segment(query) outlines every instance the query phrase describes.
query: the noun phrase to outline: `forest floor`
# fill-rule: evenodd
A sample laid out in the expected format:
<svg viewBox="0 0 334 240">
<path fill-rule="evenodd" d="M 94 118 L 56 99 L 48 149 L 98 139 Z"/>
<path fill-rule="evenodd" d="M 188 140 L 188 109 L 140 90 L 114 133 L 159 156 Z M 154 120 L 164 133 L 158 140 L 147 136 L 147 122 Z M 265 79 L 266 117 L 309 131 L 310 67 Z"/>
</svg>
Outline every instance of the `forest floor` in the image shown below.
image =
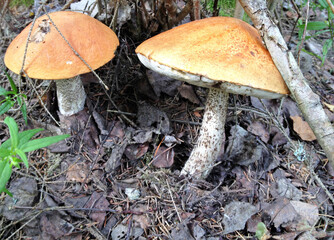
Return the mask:
<svg viewBox="0 0 334 240">
<path fill-rule="evenodd" d="M 283 100 L 265 100 L 244 96 L 230 95 L 224 145 L 215 167 L 206 180 L 195 180 L 178 176 L 196 141 L 204 111 L 207 90 L 164 77 L 146 69 L 139 61 L 134 50 L 144 40 L 155 34 L 137 33 L 133 21 L 129 20 L 116 32 L 121 42 L 113 60 L 96 71 L 111 90 L 106 91 L 92 74 L 85 74 L 82 78 L 88 96 L 85 109 L 74 116 L 66 118 L 58 115 L 54 84 L 46 81 L 22 79 L 20 90 L 27 95 L 28 125 L 25 124 L 20 111 L 12 110 L 0 117 L 1 122 L 8 115 L 13 116 L 23 130 L 43 127 L 46 131 L 41 136 L 60 134 L 66 128 L 71 128 L 71 138 L 59 143 L 29 154 L 29 169 L 14 169 L 8 188 L 14 196 L 0 195 L 0 239 L 205 239 L 209 240 L 230 239 L 334 239 L 334 170 L 330 165 L 294 101 L 288 97 Z M 334 123 L 334 54 L 331 48 L 324 63 L 317 57 L 301 52 L 301 69 L 313 91 L 319 95 L 330 120 Z M 0 82 L 2 87 L 10 88 L 4 69 L 3 57 L 12 39 L 33 19 L 32 8 L 16 7 L 1 10 L 0 69 Z M 281 9 L 279 22 L 284 36 L 293 52 L 298 52 L 298 28 L 292 30 L 298 14 L 290 7 Z M 324 41 L 330 38 L 330 33 L 326 32 L 306 40 L 303 45 L 307 51 L 321 56 Z M 323 21 L 325 10 L 310 9 L 309 18 L 315 21 Z M 0 123 L 0 143 L 9 138 L 9 132 L 5 124 Z M 42 100 L 51 115 L 42 107 Z"/>
</svg>

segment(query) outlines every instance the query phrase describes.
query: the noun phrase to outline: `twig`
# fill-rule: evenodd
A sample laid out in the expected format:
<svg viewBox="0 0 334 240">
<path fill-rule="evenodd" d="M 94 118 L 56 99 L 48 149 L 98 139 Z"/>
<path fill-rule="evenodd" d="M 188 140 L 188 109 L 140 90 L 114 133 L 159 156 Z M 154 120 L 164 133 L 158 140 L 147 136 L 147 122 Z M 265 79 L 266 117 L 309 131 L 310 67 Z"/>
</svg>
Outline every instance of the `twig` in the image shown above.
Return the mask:
<svg viewBox="0 0 334 240">
<path fill-rule="evenodd" d="M 9 240 L 10 239 L 18 232 L 22 229 L 33 220 L 39 216 L 42 212 L 41 210 L 40 212 L 36 214 L 36 215 L 31 218 L 21 226 L 7 238 Z"/>
<path fill-rule="evenodd" d="M 300 44 L 298 48 L 297 59 L 298 66 L 300 66 L 300 53 L 304 43 L 306 34 L 307 27 L 308 23 L 309 13 L 309 0 L 308 0 L 306 5 L 307 9 L 306 13 L 305 24 L 302 38 Z"/>
<path fill-rule="evenodd" d="M 328 4 L 329 5 L 332 12 L 334 13 L 334 6 L 332 2 L 330 1 L 332 0 L 326 0 Z"/>
<path fill-rule="evenodd" d="M 116 7 L 115 5 L 113 17 L 109 26 L 109 28 L 112 28 L 115 32 L 117 19 L 118 14 L 118 10 L 120 2 L 120 0 L 117 0 L 116 3 Z"/>
<path fill-rule="evenodd" d="M 178 217 L 180 222 L 182 222 L 182 219 L 175 203 L 170 187 L 169 183 L 167 178 L 166 177 L 166 181 L 168 188 L 169 194 L 170 194 L 173 205 Z"/>
<path fill-rule="evenodd" d="M 314 171 L 315 170 L 311 169 L 311 173 L 314 178 L 316 181 L 325 192 L 330 200 L 331 200 L 333 204 L 334 202 L 334 198 L 333 194 L 329 192 L 329 191 L 326 187 L 322 182 L 321 180 Z"/>
<path fill-rule="evenodd" d="M 60 11 L 63 11 L 70 7 L 70 5 L 76 0 L 69 0 L 61 9 Z"/>
</svg>

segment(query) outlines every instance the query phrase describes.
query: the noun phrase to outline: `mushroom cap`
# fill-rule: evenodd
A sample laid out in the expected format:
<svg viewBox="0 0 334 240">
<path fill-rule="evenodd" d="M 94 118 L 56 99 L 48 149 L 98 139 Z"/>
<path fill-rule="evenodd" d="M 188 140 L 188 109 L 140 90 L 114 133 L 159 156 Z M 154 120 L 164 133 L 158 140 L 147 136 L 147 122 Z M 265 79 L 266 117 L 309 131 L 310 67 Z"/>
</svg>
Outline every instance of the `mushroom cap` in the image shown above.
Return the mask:
<svg viewBox="0 0 334 240">
<path fill-rule="evenodd" d="M 91 71 L 72 50 L 59 33 L 46 15 L 37 18 L 32 30 L 27 50 L 24 66 L 24 70 L 30 78 L 45 79 L 62 79 L 71 78 L 77 75 L 89 72 Z M 119 43 L 118 39 L 114 32 L 108 27 L 99 21 L 87 15 L 81 13 L 66 11 L 61 11 L 48 14 L 56 26 L 70 44 L 87 63 L 94 69 L 96 69 L 108 62 L 114 57 L 114 53 Z M 16 74 L 19 74 L 21 69 L 27 40 L 31 25 L 30 23 L 11 43 L 6 52 L 4 60 L 7 67 Z"/>
<path fill-rule="evenodd" d="M 204 87 L 221 89 L 231 93 L 251 95 L 263 98 L 277 98 L 290 93 L 281 75 L 273 62 L 271 57 L 268 51 L 263 44 L 260 36 L 257 30 L 246 22 L 235 18 L 227 17 L 212 17 L 187 23 L 179 26 L 148 39 L 137 47 L 136 52 L 141 62 L 147 67 L 162 74 L 200 86 Z"/>
</svg>

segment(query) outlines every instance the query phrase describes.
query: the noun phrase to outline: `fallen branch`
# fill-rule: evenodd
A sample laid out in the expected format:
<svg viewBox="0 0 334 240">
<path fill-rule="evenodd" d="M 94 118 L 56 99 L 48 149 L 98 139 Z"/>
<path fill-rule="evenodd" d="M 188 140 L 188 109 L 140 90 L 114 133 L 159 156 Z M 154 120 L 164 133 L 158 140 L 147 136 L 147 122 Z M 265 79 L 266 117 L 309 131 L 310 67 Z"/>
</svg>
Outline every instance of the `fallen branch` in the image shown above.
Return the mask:
<svg viewBox="0 0 334 240">
<path fill-rule="evenodd" d="M 270 14 L 266 6 L 266 1 L 257 1 L 239 0 L 242 6 L 253 22 L 255 26 L 259 31 L 269 51 L 276 66 L 280 72 L 288 87 L 291 93 L 292 98 L 296 101 L 305 119 L 312 129 L 320 145 L 324 151 L 330 163 L 334 168 L 334 129 L 329 120 L 322 107 L 319 96 L 312 91 L 297 64 L 293 54 L 289 51 L 284 39 L 275 23 L 269 18 Z"/>
</svg>

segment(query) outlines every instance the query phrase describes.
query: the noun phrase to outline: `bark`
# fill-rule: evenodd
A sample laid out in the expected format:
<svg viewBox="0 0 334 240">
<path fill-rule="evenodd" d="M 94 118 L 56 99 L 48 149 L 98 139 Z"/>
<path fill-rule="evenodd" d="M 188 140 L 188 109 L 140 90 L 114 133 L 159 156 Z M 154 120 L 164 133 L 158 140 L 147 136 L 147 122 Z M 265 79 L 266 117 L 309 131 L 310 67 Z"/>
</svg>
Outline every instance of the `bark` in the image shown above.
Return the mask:
<svg viewBox="0 0 334 240">
<path fill-rule="evenodd" d="M 288 87 L 291 93 L 292 98 L 296 101 L 305 119 L 312 129 L 320 145 L 324 151 L 330 163 L 334 168 L 334 127 L 330 122 L 322 107 L 319 96 L 312 91 L 297 64 L 295 59 L 292 54 L 288 49 L 286 44 L 278 28 L 270 18 L 269 12 L 266 6 L 266 1 L 262 0 L 255 1 L 239 0 L 244 9 L 251 19 L 255 26 L 259 31 L 267 47 L 276 66 L 280 72 Z"/>
<path fill-rule="evenodd" d="M 201 19 L 201 7 L 200 0 L 193 0 L 193 7 L 194 19 L 197 20 Z"/>
<path fill-rule="evenodd" d="M 244 10 L 242 6 L 241 6 L 239 1 L 237 0 L 236 0 L 235 5 L 234 17 L 240 19 L 242 19 L 244 14 Z"/>
<path fill-rule="evenodd" d="M 197 142 L 197 143 L 185 165 L 181 172 L 181 175 L 188 175 L 194 178 L 199 179 L 204 179 L 208 176 L 212 169 L 217 158 L 221 148 L 224 141 L 224 129 L 227 109 L 228 99 L 229 94 L 220 90 L 216 89 L 210 89 L 207 99 L 204 116 L 203 117 L 202 124 Z"/>
</svg>

